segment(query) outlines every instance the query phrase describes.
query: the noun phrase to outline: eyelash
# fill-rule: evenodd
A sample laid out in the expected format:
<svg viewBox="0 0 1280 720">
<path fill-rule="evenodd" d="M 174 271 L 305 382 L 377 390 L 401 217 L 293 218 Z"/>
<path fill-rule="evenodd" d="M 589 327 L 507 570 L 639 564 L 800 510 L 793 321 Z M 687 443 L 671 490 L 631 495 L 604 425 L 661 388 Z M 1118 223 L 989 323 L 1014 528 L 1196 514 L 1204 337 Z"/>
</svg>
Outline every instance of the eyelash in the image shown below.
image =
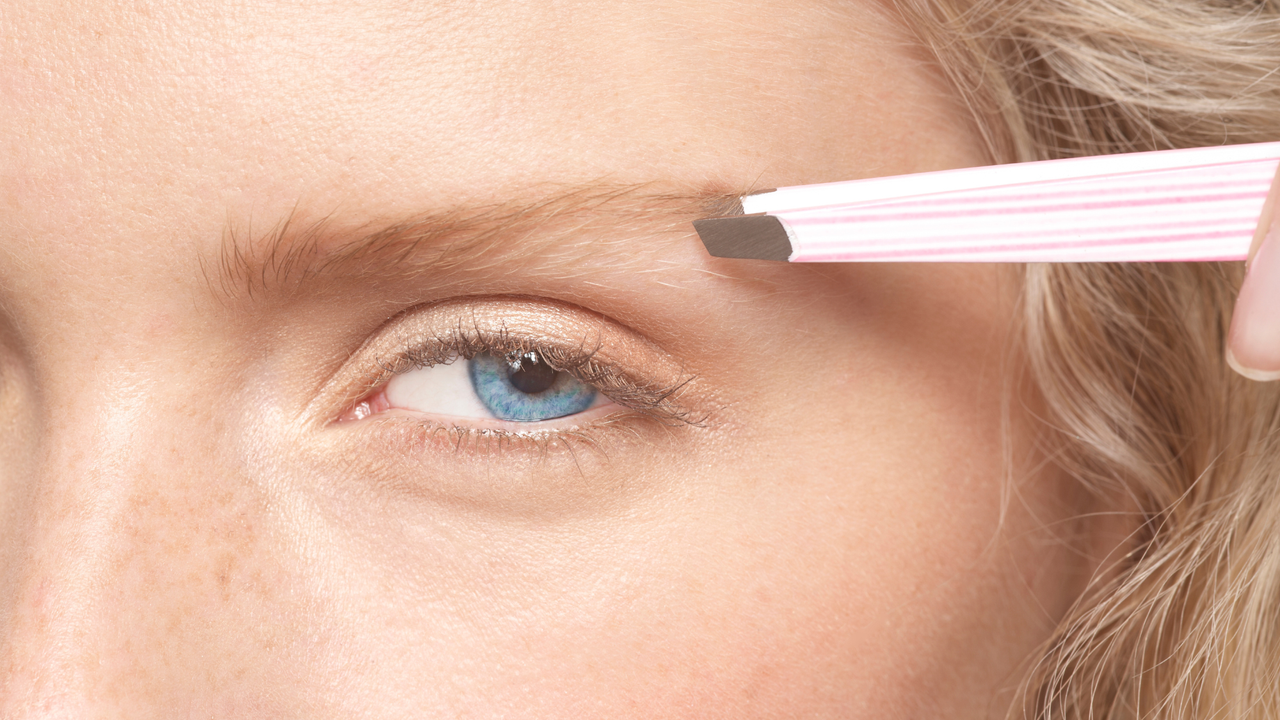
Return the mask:
<svg viewBox="0 0 1280 720">
<path fill-rule="evenodd" d="M 547 364 L 594 388 L 620 406 L 634 412 L 638 416 L 670 426 L 683 425 L 702 427 L 706 418 L 696 417 L 674 398 L 694 377 L 685 377 L 670 385 L 659 385 L 645 381 L 606 362 L 599 360 L 601 346 L 571 345 L 502 330 L 495 333 L 474 325 L 470 330 L 459 322 L 447 337 L 436 336 L 399 352 L 391 360 L 377 359 L 378 373 L 366 386 L 356 407 L 383 390 L 392 378 L 402 373 L 487 353 L 500 357 L 517 357 L 529 352 L 537 352 Z M 518 431 L 447 424 L 425 418 L 415 418 L 418 424 L 432 430 L 448 429 L 460 443 L 468 434 L 501 439 L 571 435 L 582 438 L 584 430 L 574 425 L 571 433 L 540 427 L 556 421 L 529 422 L 531 429 Z M 587 425 L 615 425 L 620 419 L 616 413 Z"/>
</svg>

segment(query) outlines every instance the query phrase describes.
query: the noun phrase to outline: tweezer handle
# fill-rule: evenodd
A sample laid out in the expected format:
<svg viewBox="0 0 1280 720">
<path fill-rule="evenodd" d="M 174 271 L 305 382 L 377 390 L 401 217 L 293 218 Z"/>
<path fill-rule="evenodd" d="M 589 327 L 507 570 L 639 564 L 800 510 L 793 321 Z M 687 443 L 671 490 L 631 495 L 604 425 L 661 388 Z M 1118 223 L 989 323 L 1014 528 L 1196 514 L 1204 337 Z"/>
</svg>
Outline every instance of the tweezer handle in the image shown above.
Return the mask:
<svg viewBox="0 0 1280 720">
<path fill-rule="evenodd" d="M 1246 258 L 1268 193 L 1280 165 L 1279 142 L 1138 153 L 972 168 L 786 188 L 741 198 L 745 216 L 698 220 L 694 225 L 710 252 L 716 256 L 814 262 L 918 261 L 973 262 L 1205 261 Z"/>
<path fill-rule="evenodd" d="M 1046 262 L 1242 260 L 1247 256 L 1262 207 L 1280 159 L 1273 159 L 976 189 L 820 209 L 772 213 L 787 231 L 792 247 L 791 262 L 905 261 Z"/>
</svg>

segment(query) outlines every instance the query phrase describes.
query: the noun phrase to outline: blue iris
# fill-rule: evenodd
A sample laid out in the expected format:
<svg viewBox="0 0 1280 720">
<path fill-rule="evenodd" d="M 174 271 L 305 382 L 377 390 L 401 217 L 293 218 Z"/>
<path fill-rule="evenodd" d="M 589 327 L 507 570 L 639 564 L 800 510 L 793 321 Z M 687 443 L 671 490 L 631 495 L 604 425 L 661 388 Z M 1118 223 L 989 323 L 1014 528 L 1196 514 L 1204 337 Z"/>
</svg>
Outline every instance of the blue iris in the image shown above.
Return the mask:
<svg viewBox="0 0 1280 720">
<path fill-rule="evenodd" d="M 537 353 L 530 352 L 513 361 L 487 354 L 476 355 L 468 361 L 468 372 L 474 390 L 483 405 L 498 419 L 511 421 L 530 422 L 545 420 L 571 415 L 587 409 L 595 402 L 597 391 L 564 372 L 556 371 L 545 364 Z"/>
</svg>

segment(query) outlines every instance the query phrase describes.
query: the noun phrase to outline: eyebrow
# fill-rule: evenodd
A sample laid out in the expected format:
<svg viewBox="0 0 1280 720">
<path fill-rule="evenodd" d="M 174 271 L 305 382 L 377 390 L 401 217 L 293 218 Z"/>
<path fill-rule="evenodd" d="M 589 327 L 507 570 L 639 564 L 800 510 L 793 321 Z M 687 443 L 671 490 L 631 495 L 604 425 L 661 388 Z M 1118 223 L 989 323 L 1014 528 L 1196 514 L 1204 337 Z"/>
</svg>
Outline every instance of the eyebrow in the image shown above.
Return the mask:
<svg viewBox="0 0 1280 720">
<path fill-rule="evenodd" d="M 488 262 L 525 258 L 544 251 L 551 261 L 581 260 L 583 252 L 598 250 L 598 241 L 581 242 L 594 229 L 631 230 L 648 234 L 685 231 L 692 235 L 691 220 L 733 214 L 742 192 L 718 187 L 689 192 L 656 192 L 652 184 L 617 185 L 596 184 L 526 193 L 526 199 L 471 205 L 456 205 L 389 220 L 345 221 L 336 213 L 315 218 L 297 207 L 256 238 L 251 224 L 228 221 L 216 260 L 201 259 L 201 270 L 211 291 L 224 300 L 306 292 L 317 285 L 340 277 L 354 280 L 422 275 L 426 271 L 445 272 L 461 267 L 481 267 Z M 578 237 L 582 253 L 564 252 L 565 238 Z"/>
</svg>

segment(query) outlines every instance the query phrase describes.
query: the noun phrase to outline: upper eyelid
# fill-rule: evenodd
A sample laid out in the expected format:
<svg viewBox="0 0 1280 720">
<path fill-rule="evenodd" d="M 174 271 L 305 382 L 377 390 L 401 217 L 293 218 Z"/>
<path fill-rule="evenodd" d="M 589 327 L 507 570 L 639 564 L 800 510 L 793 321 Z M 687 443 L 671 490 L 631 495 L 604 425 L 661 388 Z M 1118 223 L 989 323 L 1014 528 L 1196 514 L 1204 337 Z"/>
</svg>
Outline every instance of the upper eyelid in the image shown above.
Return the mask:
<svg viewBox="0 0 1280 720">
<path fill-rule="evenodd" d="M 384 324 L 326 385 L 315 402 L 320 406 L 307 414 L 327 425 L 400 372 L 440 361 L 460 349 L 476 352 L 533 349 L 551 356 L 553 365 L 592 385 L 619 404 L 670 422 L 700 424 L 706 418 L 694 412 L 689 401 L 693 379 L 680 365 L 644 337 L 590 311 L 549 300 L 510 296 L 495 298 L 457 298 L 406 311 Z"/>
<path fill-rule="evenodd" d="M 598 345 L 590 347 L 581 343 L 567 358 L 559 351 L 568 347 L 557 344 L 548 346 L 544 338 L 510 334 L 500 329 L 496 334 L 478 327 L 464 330 L 460 326 L 451 337 L 436 337 L 427 342 L 403 350 L 388 361 L 379 361 L 384 374 L 372 384 L 381 385 L 394 376 L 413 369 L 428 367 L 458 358 L 468 359 L 483 353 L 500 353 L 505 356 L 522 355 L 529 351 L 538 351 L 555 369 L 571 372 L 579 365 L 589 360 L 599 349 Z"/>
</svg>

